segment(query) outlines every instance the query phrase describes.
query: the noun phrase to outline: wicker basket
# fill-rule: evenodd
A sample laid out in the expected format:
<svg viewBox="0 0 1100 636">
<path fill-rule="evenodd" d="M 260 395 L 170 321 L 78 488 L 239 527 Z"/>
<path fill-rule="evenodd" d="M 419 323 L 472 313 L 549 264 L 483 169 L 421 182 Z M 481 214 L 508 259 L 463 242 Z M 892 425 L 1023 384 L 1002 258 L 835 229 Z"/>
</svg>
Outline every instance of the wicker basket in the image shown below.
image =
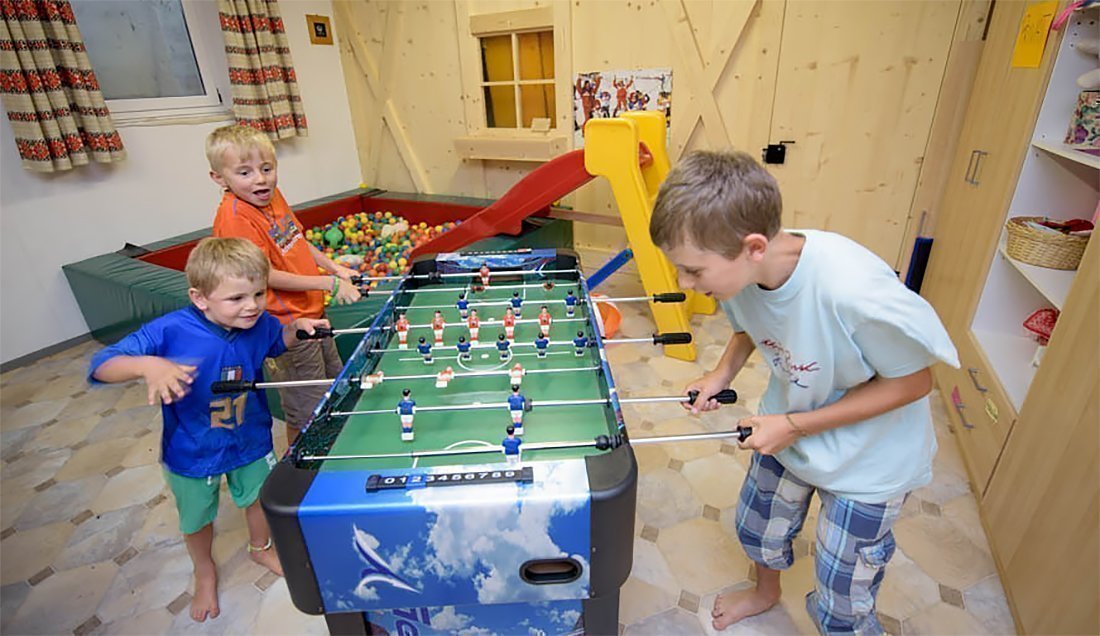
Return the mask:
<svg viewBox="0 0 1100 636">
<path fill-rule="evenodd" d="M 1044 217 L 1011 217 L 1006 224 L 1007 234 L 1006 252 L 1009 257 L 1025 263 L 1043 267 L 1064 270 L 1074 270 L 1078 267 L 1089 237 L 1042 232 L 1027 226 L 1026 221 L 1044 221 Z"/>
</svg>

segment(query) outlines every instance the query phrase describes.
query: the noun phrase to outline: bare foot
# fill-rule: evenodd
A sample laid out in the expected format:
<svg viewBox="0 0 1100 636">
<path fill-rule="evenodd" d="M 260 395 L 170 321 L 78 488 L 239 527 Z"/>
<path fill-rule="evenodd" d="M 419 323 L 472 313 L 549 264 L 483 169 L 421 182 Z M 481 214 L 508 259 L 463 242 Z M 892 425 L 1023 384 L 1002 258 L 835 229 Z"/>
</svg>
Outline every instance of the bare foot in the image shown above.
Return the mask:
<svg viewBox="0 0 1100 636">
<path fill-rule="evenodd" d="M 712 624 L 716 630 L 723 630 L 730 625 L 748 617 L 763 613 L 777 604 L 780 596 L 762 593 L 755 588 L 733 591 L 720 595 L 716 598 L 712 615 L 713 619 Z"/>
<path fill-rule="evenodd" d="M 196 569 L 195 574 L 195 592 L 192 600 L 191 611 L 191 618 L 198 622 L 204 622 L 208 617 L 212 619 L 217 618 L 220 612 L 217 596 L 217 584 L 216 569 L 212 566 L 208 568 Z"/>
<path fill-rule="evenodd" d="M 255 562 L 267 568 L 274 573 L 280 576 L 284 575 L 282 567 L 275 550 L 269 547 L 263 550 L 249 551 L 250 558 Z"/>
</svg>

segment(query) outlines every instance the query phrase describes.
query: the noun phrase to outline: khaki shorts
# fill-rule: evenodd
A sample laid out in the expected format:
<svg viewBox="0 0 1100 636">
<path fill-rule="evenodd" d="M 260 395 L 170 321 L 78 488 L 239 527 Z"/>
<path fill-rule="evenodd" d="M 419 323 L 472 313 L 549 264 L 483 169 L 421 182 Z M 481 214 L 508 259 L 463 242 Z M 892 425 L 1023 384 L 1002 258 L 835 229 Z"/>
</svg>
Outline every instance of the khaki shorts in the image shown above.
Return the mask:
<svg viewBox="0 0 1100 636">
<path fill-rule="evenodd" d="M 333 339 L 327 338 L 319 340 L 304 340 L 296 342 L 281 356 L 267 361 L 267 380 L 275 382 L 301 380 L 334 379 L 342 369 L 343 365 Z M 293 428 L 301 428 L 308 420 L 328 389 L 326 385 L 278 389 L 287 425 Z"/>
</svg>

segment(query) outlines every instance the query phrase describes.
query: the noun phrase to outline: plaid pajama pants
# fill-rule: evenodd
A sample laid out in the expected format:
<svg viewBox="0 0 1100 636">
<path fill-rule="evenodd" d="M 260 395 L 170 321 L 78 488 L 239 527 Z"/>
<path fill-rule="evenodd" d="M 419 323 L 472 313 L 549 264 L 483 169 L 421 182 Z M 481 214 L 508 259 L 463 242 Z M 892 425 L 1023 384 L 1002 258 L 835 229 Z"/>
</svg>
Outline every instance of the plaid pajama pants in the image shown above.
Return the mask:
<svg viewBox="0 0 1100 636">
<path fill-rule="evenodd" d="M 881 504 L 869 504 L 842 498 L 827 491 L 818 489 L 791 474 L 773 457 L 755 453 L 741 492 L 736 517 L 736 530 L 747 555 L 754 561 L 770 569 L 781 570 L 789 568 L 793 562 L 792 541 L 801 531 L 813 493 L 817 492 L 822 504 L 816 529 L 815 589 L 806 596 L 806 609 L 822 633 L 882 634 L 883 630 L 875 615 L 875 598 L 887 564 L 896 549 L 891 529 L 900 512 L 905 495 Z"/>
</svg>

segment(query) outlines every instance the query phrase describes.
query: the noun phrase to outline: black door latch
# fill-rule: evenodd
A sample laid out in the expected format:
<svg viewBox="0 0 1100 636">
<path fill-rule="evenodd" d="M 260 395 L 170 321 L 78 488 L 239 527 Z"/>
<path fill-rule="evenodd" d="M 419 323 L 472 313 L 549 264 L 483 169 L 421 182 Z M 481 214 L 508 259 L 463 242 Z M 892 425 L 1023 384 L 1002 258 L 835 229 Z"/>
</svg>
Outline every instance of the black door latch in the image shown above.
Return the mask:
<svg viewBox="0 0 1100 636">
<path fill-rule="evenodd" d="M 762 152 L 762 158 L 764 163 L 769 164 L 784 164 L 786 155 L 786 144 L 794 144 L 794 141 L 781 141 L 776 144 L 770 144 L 765 147 Z"/>
</svg>

